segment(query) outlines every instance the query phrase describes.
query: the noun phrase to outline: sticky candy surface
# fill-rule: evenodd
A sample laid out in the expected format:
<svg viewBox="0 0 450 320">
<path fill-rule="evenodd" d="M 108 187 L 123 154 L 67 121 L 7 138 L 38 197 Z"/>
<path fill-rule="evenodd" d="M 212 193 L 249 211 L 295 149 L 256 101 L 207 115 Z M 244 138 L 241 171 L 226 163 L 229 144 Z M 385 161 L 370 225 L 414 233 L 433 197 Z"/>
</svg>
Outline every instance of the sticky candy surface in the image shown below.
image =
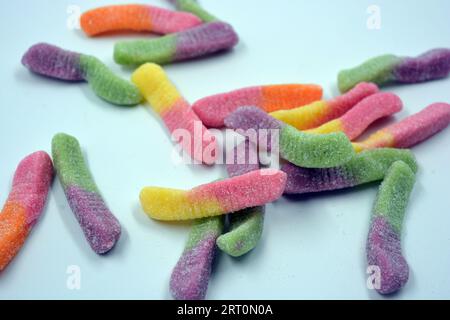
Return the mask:
<svg viewBox="0 0 450 320">
<path fill-rule="evenodd" d="M 56 170 L 70 206 L 78 221 L 91 248 L 98 254 L 104 254 L 111 250 L 119 239 L 121 232 L 121 226 L 116 218 L 107 207 L 84 161 L 80 146 L 76 138 L 62 133 L 53 136 L 52 145 L 52 152 Z"/>
<path fill-rule="evenodd" d="M 285 188 L 286 174 L 278 170 L 268 169 L 254 171 L 247 174 L 200 186 L 188 191 L 154 187 L 147 187 L 142 190 L 140 196 L 141 204 L 145 212 L 153 219 L 169 221 L 178 220 L 187 220 L 221 215 L 241 210 L 252 207 L 260 206 L 278 199 L 282 194 Z"/>
<path fill-rule="evenodd" d="M 210 22 L 220 20 L 214 16 L 201 7 L 196 0 L 167 0 L 170 2 L 176 5 L 176 8 L 182 11 L 184 11 L 192 13 L 198 17 L 203 21 L 206 22 Z"/>
<path fill-rule="evenodd" d="M 410 166 L 412 171 L 417 171 L 417 166 L 415 158 L 412 152 L 408 150 L 392 149 L 387 148 L 385 149 L 376 149 L 362 152 L 354 157 L 348 162 L 338 167 L 326 169 L 310 169 L 298 167 L 289 163 L 283 165 L 281 170 L 287 174 L 287 180 L 285 194 L 300 194 L 336 190 L 357 186 L 367 183 L 381 180 L 385 177 L 386 173 L 392 164 L 397 161 L 402 161 Z"/>
<path fill-rule="evenodd" d="M 117 63 L 124 65 L 140 65 L 144 63 L 153 63 L 164 64 L 191 59 L 211 54 L 220 51 L 229 49 L 233 47 L 238 43 L 239 39 L 237 34 L 229 24 L 222 22 L 213 22 L 197 26 L 188 30 L 153 39 L 118 42 L 114 48 L 114 58 Z"/>
<path fill-rule="evenodd" d="M 83 30 L 88 36 L 93 36 L 108 32 L 117 31 L 147 31 L 161 34 L 165 34 L 177 32 L 202 24 L 200 18 L 190 13 L 178 12 L 148 5 L 128 4 L 130 5 L 114 5 L 97 8 L 83 13 L 80 18 L 80 23 Z"/>
<path fill-rule="evenodd" d="M 408 148 L 426 140 L 447 127 L 450 123 L 450 104 L 444 103 L 434 103 L 418 113 L 406 118 L 399 122 L 378 131 L 365 140 L 354 144 L 355 151 L 359 151 L 383 147 Z"/>
<path fill-rule="evenodd" d="M 344 132 L 351 141 L 356 138 L 365 131 L 370 124 L 381 118 L 389 116 L 402 110 L 403 104 L 400 98 L 394 94 L 390 93 L 379 93 L 369 96 L 360 102 L 343 116 L 339 118 L 326 123 L 317 128 L 305 131 L 306 133 L 325 134 L 335 132 Z"/>
<path fill-rule="evenodd" d="M 224 224 L 224 216 L 213 217 L 195 220 L 183 253 L 175 267 L 172 273 L 170 281 L 170 291 L 173 297 L 178 300 L 201 300 L 205 298 L 211 271 L 212 264 L 216 250 L 216 240 L 222 232 Z"/>
<path fill-rule="evenodd" d="M 414 83 L 432 80 L 446 77 L 450 72 L 450 49 L 433 49 L 415 58 L 407 57 L 400 57 L 390 54 L 373 58 L 354 68 L 341 71 L 338 75 L 338 85 L 341 92 L 346 92 L 361 82 L 373 82 L 381 86 L 389 82 Z"/>
<path fill-rule="evenodd" d="M 285 85 L 274 85 L 250 87 L 211 96 L 201 99 L 194 103 L 193 108 L 202 121 L 209 127 L 219 128 L 224 126 L 224 119 L 230 114 L 241 107 L 253 106 L 261 109 L 267 112 L 278 110 L 295 108 L 312 102 L 321 99 L 322 95 L 322 89 L 320 86 L 307 84 L 287 84 Z"/>
<path fill-rule="evenodd" d="M 404 217 L 409 198 L 415 182 L 415 174 L 408 165 L 400 161 L 394 163 L 388 171 L 380 187 L 377 200 L 374 207 L 367 245 L 367 261 L 369 266 L 379 266 L 381 274 L 380 287 L 376 290 L 382 294 L 390 294 L 399 290 L 405 285 L 408 280 L 409 274 L 409 268 L 405 259 L 402 254 L 401 245 L 401 234 Z"/>
<path fill-rule="evenodd" d="M 48 154 L 41 151 L 32 154 L 23 159 L 19 164 L 15 173 L 11 191 L 0 215 L 0 271 L 4 269 L 16 255 L 25 242 L 28 235 L 38 220 L 43 210 L 51 184 L 53 177 L 53 167 L 52 162 Z"/>
<path fill-rule="evenodd" d="M 212 164 L 216 156 L 215 152 L 216 144 L 214 137 L 206 128 L 201 121 L 193 111 L 189 104 L 170 81 L 163 69 L 159 66 L 155 64 L 144 64 L 132 74 L 132 80 L 137 86 L 154 111 L 160 116 L 168 128 L 169 132 L 173 134 L 177 130 L 184 130 L 190 135 L 190 139 L 178 139 L 177 143 L 180 143 L 182 147 L 193 159 L 206 164 Z"/>
<path fill-rule="evenodd" d="M 31 47 L 25 54 L 22 59 L 22 64 L 35 73 L 60 80 L 73 81 L 87 81 L 90 85 L 93 91 L 101 98 L 111 103 L 119 105 L 135 105 L 140 103 L 142 99 L 138 89 L 132 84 L 116 75 L 98 59 L 92 56 L 86 55 L 64 50 L 58 47 L 44 43 L 40 43 Z"/>
<path fill-rule="evenodd" d="M 306 130 L 315 128 L 324 124 L 332 120 L 342 116 L 362 100 L 378 92 L 379 90 L 377 86 L 371 83 L 361 83 L 349 92 L 343 95 L 327 101 L 317 101 L 311 104 L 290 110 L 282 110 L 271 113 L 271 116 L 300 130 Z"/>
</svg>

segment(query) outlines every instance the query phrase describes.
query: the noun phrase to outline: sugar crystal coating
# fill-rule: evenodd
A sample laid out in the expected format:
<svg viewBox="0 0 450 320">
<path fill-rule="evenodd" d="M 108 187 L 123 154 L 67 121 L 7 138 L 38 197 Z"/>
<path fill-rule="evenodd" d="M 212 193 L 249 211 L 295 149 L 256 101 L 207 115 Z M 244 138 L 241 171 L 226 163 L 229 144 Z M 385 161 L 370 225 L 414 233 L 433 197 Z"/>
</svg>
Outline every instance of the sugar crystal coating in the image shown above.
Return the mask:
<svg viewBox="0 0 450 320">
<path fill-rule="evenodd" d="M 174 4 L 175 4 L 176 8 L 183 11 L 189 12 L 194 14 L 202 20 L 202 21 L 207 22 L 217 21 L 220 20 L 207 11 L 198 4 L 197 0 L 167 0 L 170 2 Z"/>
</svg>

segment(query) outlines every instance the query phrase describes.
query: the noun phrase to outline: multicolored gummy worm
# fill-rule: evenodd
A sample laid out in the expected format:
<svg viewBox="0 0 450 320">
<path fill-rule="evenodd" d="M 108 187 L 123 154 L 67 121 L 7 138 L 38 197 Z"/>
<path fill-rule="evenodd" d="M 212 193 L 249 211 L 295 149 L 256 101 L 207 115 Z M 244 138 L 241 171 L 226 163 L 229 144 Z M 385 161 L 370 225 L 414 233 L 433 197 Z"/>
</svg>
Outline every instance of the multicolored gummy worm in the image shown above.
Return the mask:
<svg viewBox="0 0 450 320">
<path fill-rule="evenodd" d="M 144 64 L 135 71 L 132 76 L 132 80 L 141 91 L 143 95 L 155 112 L 161 117 L 169 131 L 175 139 L 188 154 L 195 160 L 201 163 L 209 164 L 213 164 L 216 158 L 216 143 L 215 138 L 206 128 L 201 121 L 193 111 L 188 102 L 182 97 L 180 93 L 170 81 L 163 69 L 159 66 L 155 64 Z M 184 137 L 176 137 L 176 133 L 182 130 L 185 131 L 190 138 Z"/>
<path fill-rule="evenodd" d="M 351 89 L 360 82 L 373 82 L 381 86 L 392 82 L 405 83 L 409 84 L 423 82 L 447 77 L 450 72 L 450 49 L 439 48 L 431 50 L 415 58 L 407 57 L 399 57 L 391 54 L 375 57 L 352 69 L 344 70 L 338 74 L 338 87 L 341 92 L 346 92 Z"/>
<path fill-rule="evenodd" d="M 234 213 L 229 214 L 230 230 L 222 235 L 219 236 L 216 243 L 221 250 L 231 256 L 235 257 L 239 257 L 244 255 L 256 247 L 262 235 L 264 224 L 264 216 L 265 206 L 258 206 Z M 260 169 L 258 158 L 254 164 L 251 160 L 252 154 L 257 158 L 257 145 L 251 144 L 247 138 L 241 145 L 236 146 L 234 150 L 234 162 L 226 165 L 228 175 L 231 177 L 239 176 Z M 243 154 L 240 150 L 244 150 Z"/>
<path fill-rule="evenodd" d="M 114 59 L 118 64 L 125 65 L 140 65 L 144 63 L 150 63 L 166 64 L 196 58 L 232 48 L 238 43 L 239 39 L 237 34 L 229 24 L 222 22 L 210 22 L 187 30 L 153 39 L 128 41 L 117 42 L 114 48 Z"/>
<path fill-rule="evenodd" d="M 348 161 L 354 156 L 355 152 L 350 141 L 343 132 L 319 135 L 303 133 L 293 127 L 275 119 L 265 112 L 256 107 L 241 107 L 229 115 L 225 120 L 225 124 L 227 128 L 244 131 L 265 129 L 278 130 L 279 134 L 279 153 L 282 158 L 298 166 L 309 168 L 327 168 L 339 166 Z M 273 152 L 274 147 L 272 144 L 270 147 Z"/>
<path fill-rule="evenodd" d="M 213 95 L 199 100 L 193 104 L 193 109 L 206 126 L 210 127 L 219 128 L 223 127 L 225 118 L 231 113 L 241 107 L 245 107 L 249 106 L 258 107 L 267 112 L 296 108 L 303 105 L 316 101 L 322 98 L 322 87 L 312 84 L 283 84 L 281 85 L 270 85 L 250 87 L 240 89 L 229 92 Z"/>
<path fill-rule="evenodd" d="M 412 171 L 417 172 L 417 164 L 413 153 L 409 150 L 382 148 L 362 152 L 358 154 L 345 164 L 334 168 L 322 169 L 311 169 L 298 167 L 288 162 L 282 166 L 281 170 L 287 174 L 287 178 L 285 194 L 297 194 L 314 193 L 326 191 L 336 190 L 353 187 L 371 182 L 382 180 L 393 163 L 397 161 L 402 161 L 408 165 Z"/>
<path fill-rule="evenodd" d="M 344 132 L 350 140 L 352 140 L 360 136 L 371 124 L 377 120 L 394 114 L 402 110 L 403 104 L 400 98 L 394 94 L 390 93 L 376 93 L 362 100 L 343 116 L 339 118 L 326 123 L 319 127 L 305 131 L 306 133 L 321 134 L 325 134 L 335 132 Z"/>
<path fill-rule="evenodd" d="M 136 105 L 142 101 L 142 97 L 137 87 L 131 83 L 117 76 L 105 65 L 99 60 L 92 56 L 64 50 L 56 46 L 44 43 L 40 43 L 31 47 L 25 54 L 22 59 L 22 64 L 34 73 L 61 80 L 74 82 L 87 81 L 92 89 L 98 96 L 107 101 L 114 104 L 127 106 Z"/>
<path fill-rule="evenodd" d="M 85 163 L 79 143 L 76 138 L 65 134 L 61 133 L 54 136 L 52 143 L 52 151 L 55 167 L 59 178 L 70 206 L 78 221 L 91 248 L 98 254 L 104 254 L 111 250 L 119 239 L 121 234 L 121 227 L 119 222 L 106 205 Z"/>
<path fill-rule="evenodd" d="M 53 177 L 53 167 L 52 162 L 48 154 L 43 151 L 38 151 L 24 158 L 19 164 L 16 170 L 13 180 L 12 188 L 7 200 L 0 215 L 0 271 L 6 268 L 23 246 L 29 234 L 41 215 L 44 208 Z"/>
<path fill-rule="evenodd" d="M 300 130 L 306 130 L 315 128 L 342 116 L 362 100 L 378 92 L 379 90 L 375 84 L 369 83 L 361 83 L 348 93 L 328 101 L 323 100 L 314 102 L 310 104 L 302 106 L 297 105 L 296 108 L 288 110 L 281 110 L 270 113 L 271 116 L 279 120 Z"/>
<path fill-rule="evenodd" d="M 179 10 L 192 13 L 198 17 L 203 21 L 205 22 L 209 22 L 218 21 L 219 19 L 214 16 L 201 7 L 196 0 L 168 0 L 169 2 L 174 4 L 178 10 Z"/>
<path fill-rule="evenodd" d="M 140 198 L 141 204 L 145 212 L 153 219 L 165 221 L 189 220 L 222 215 L 242 210 L 248 208 L 259 206 L 275 201 L 281 196 L 284 190 L 286 181 L 286 174 L 278 170 L 270 169 L 263 169 L 239 176 L 199 186 L 188 191 L 173 189 L 154 187 L 149 187 L 143 188 L 140 194 Z"/>
<path fill-rule="evenodd" d="M 402 288 L 407 282 L 409 277 L 409 267 L 402 253 L 401 242 L 401 235 L 404 216 L 415 181 L 415 174 L 408 165 L 400 161 L 394 163 L 388 171 L 380 187 L 378 195 L 373 211 L 371 224 L 367 244 L 367 262 L 369 266 L 378 267 L 381 275 L 379 286 L 376 290 L 381 294 L 391 294 L 396 292 Z"/>
<path fill-rule="evenodd" d="M 427 107 L 418 113 L 406 118 L 403 120 L 378 131 L 365 140 L 360 142 L 354 143 L 354 147 L 357 152 L 370 149 L 384 147 L 407 148 L 412 147 L 419 143 L 424 141 L 446 128 L 450 123 L 450 104 L 444 103 L 436 103 Z"/>
<path fill-rule="evenodd" d="M 81 27 L 88 36 L 94 36 L 108 32 L 121 31 L 144 31 L 153 32 L 159 34 L 167 34 L 182 31 L 196 26 L 202 23 L 202 20 L 195 15 L 188 13 L 169 10 L 149 5 L 133 4 L 125 5 L 112 5 L 93 9 L 86 12 L 81 15 L 80 20 Z"/>
</svg>

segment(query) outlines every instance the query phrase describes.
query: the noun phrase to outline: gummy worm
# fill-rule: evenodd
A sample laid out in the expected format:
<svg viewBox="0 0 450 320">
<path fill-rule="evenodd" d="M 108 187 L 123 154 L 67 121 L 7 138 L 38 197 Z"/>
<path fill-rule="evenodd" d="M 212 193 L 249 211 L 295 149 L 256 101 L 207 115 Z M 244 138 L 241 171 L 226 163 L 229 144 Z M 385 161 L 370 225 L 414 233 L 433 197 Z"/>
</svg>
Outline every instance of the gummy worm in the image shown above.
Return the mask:
<svg viewBox="0 0 450 320">
<path fill-rule="evenodd" d="M 335 132 L 344 132 L 351 141 L 361 135 L 372 123 L 381 118 L 389 116 L 402 110 L 403 104 L 400 98 L 394 94 L 390 93 L 379 93 L 369 96 L 360 102 L 343 116 L 339 118 L 326 123 L 317 128 L 308 130 L 303 132 L 317 134 L 325 134 Z"/>
<path fill-rule="evenodd" d="M 346 92 L 361 82 L 373 82 L 381 86 L 382 85 L 393 82 L 404 83 L 415 83 L 428 81 L 447 77 L 450 72 L 450 49 L 445 49 L 444 48 L 431 50 L 415 58 L 407 57 L 399 57 L 391 54 L 375 57 L 352 69 L 344 70 L 338 74 L 338 87 L 341 92 Z"/>
<path fill-rule="evenodd" d="M 379 268 L 381 276 L 379 286 L 376 290 L 381 294 L 390 294 L 396 292 L 402 288 L 408 280 L 409 274 L 409 268 L 405 259 L 402 254 L 401 243 L 401 234 L 404 217 L 409 198 L 415 182 L 415 174 L 408 165 L 400 161 L 394 163 L 387 173 L 380 187 L 378 195 L 373 211 L 371 224 L 367 244 L 367 261 L 369 266 L 374 266 Z"/>
<path fill-rule="evenodd" d="M 378 131 L 362 142 L 358 142 L 353 144 L 356 151 L 358 152 L 375 148 L 385 147 L 408 148 L 426 140 L 447 127 L 450 123 L 450 104 L 444 103 L 436 103 L 427 107 L 418 113 L 408 117 L 401 121 Z"/>
<path fill-rule="evenodd" d="M 92 56 L 64 50 L 58 47 L 44 43 L 40 43 L 31 47 L 25 54 L 22 59 L 22 64 L 34 73 L 61 80 L 76 82 L 77 81 L 87 81 L 94 92 L 103 99 L 111 103 L 119 105 L 137 105 L 143 100 L 138 88 L 131 83 L 117 76 L 105 65 L 99 60 Z"/>
<path fill-rule="evenodd" d="M 196 0 L 167 0 L 170 2 L 174 4 L 178 10 L 189 12 L 194 14 L 198 17 L 203 21 L 205 22 L 209 22 L 218 21 L 219 19 L 214 16 L 201 7 Z"/>
<path fill-rule="evenodd" d="M 239 108 L 249 106 L 258 107 L 267 112 L 296 108 L 301 105 L 309 104 L 322 98 L 322 87 L 312 84 L 284 84 L 282 85 L 270 85 L 249 87 L 210 96 L 199 100 L 193 104 L 193 109 L 202 121 L 209 127 L 220 128 L 224 126 L 224 119 L 230 114 Z"/>
<path fill-rule="evenodd" d="M 386 173 L 392 164 L 397 161 L 402 161 L 410 166 L 411 170 L 417 172 L 417 164 L 413 153 L 409 150 L 382 148 L 362 152 L 358 154 L 348 162 L 338 167 L 325 169 L 310 169 L 298 167 L 289 163 L 283 165 L 281 170 L 287 174 L 287 178 L 285 194 L 302 194 L 343 189 L 381 180 L 385 177 Z"/>
<path fill-rule="evenodd" d="M 164 64 L 191 59 L 211 54 L 220 51 L 230 49 L 236 45 L 239 41 L 238 36 L 233 29 L 231 25 L 223 22 L 211 22 L 183 31 L 158 38 L 145 40 L 126 41 L 118 42 L 114 48 L 114 59 L 118 64 L 125 65 L 140 65 L 144 63 L 153 63 Z"/>
<path fill-rule="evenodd" d="M 322 100 L 300 107 L 289 110 L 281 110 L 273 112 L 270 115 L 277 119 L 298 129 L 299 130 L 306 130 L 315 128 L 325 123 L 342 116 L 362 100 L 378 92 L 379 90 L 377 86 L 371 83 L 361 83 L 348 93 L 328 101 Z"/>
<path fill-rule="evenodd" d="M 280 156 L 284 159 L 298 166 L 310 168 L 328 168 L 340 165 L 350 160 L 355 153 L 349 140 L 343 132 L 320 135 L 308 134 L 300 131 L 289 125 L 283 123 L 275 119 L 257 107 L 243 107 L 230 114 L 225 120 L 225 125 L 231 129 L 238 129 L 246 131 L 250 129 L 257 130 L 264 129 L 279 130 L 279 146 Z"/>
<path fill-rule="evenodd" d="M 111 250 L 119 239 L 121 232 L 121 227 L 117 219 L 110 211 L 106 205 L 84 161 L 79 143 L 76 138 L 65 134 L 61 133 L 54 136 L 52 142 L 52 152 L 56 170 L 61 183 L 70 206 L 78 221 L 91 248 L 98 254 L 104 254 Z"/>
<path fill-rule="evenodd" d="M 209 217 L 226 214 L 257 206 L 261 206 L 267 203 L 277 200 L 282 194 L 285 188 L 286 174 L 278 170 L 268 169 L 254 171 L 243 175 L 199 186 L 188 191 L 154 187 L 149 187 L 143 188 L 140 194 L 140 198 L 141 204 L 145 212 L 153 219 L 166 221 L 183 220 L 188 220 Z"/>
<path fill-rule="evenodd" d="M 173 134 L 177 130 L 186 130 L 193 139 L 184 139 L 180 138 L 177 142 L 181 144 L 182 148 L 195 160 L 207 164 L 211 164 L 215 161 L 216 155 L 215 151 L 216 147 L 216 142 L 213 135 L 208 131 L 201 121 L 193 111 L 189 104 L 170 81 L 163 69 L 159 66 L 155 64 L 145 64 L 138 68 L 132 75 L 132 80 L 137 86 L 154 111 L 161 117 L 169 131 Z"/>
<path fill-rule="evenodd" d="M 41 215 L 44 208 L 48 193 L 53 177 L 53 167 L 52 162 L 48 154 L 43 151 L 38 151 L 24 158 L 19 164 L 16 170 L 13 181 L 12 189 L 0 215 L 0 271 L 2 271 L 12 260 L 23 246 L 29 234 Z"/>
<path fill-rule="evenodd" d="M 183 12 L 178 12 L 148 5 L 131 4 L 129 5 L 111 5 L 90 10 L 82 14 L 80 18 L 80 23 L 83 30 L 88 36 L 95 36 L 106 32 L 131 30 L 132 31 L 147 31 L 161 34 L 165 34 L 177 32 L 194 27 L 202 23 L 199 17 L 192 14 Z"/>
</svg>

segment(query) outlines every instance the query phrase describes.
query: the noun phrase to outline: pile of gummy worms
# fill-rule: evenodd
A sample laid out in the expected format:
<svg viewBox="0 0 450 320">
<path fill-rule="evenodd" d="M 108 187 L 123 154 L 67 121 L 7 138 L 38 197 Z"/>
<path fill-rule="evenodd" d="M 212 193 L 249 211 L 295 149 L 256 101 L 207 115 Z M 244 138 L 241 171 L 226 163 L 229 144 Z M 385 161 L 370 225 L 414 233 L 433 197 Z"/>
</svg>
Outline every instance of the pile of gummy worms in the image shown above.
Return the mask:
<svg viewBox="0 0 450 320">
<path fill-rule="evenodd" d="M 205 299 L 214 258 L 218 249 L 233 257 L 243 256 L 256 247 L 263 233 L 265 205 L 277 200 L 284 194 L 304 194 L 349 188 L 372 182 L 381 181 L 372 214 L 366 248 L 368 265 L 380 267 L 381 275 L 379 294 L 390 294 L 399 291 L 408 281 L 409 267 L 402 253 L 401 240 L 404 219 L 418 166 L 410 148 L 430 138 L 450 125 L 450 104 L 439 102 L 429 105 L 420 112 L 378 131 L 364 140 L 356 141 L 376 120 L 391 116 L 403 109 L 402 99 L 391 92 L 381 92 L 379 87 L 393 82 L 408 84 L 444 78 L 450 74 L 450 49 L 433 49 L 417 57 L 382 56 L 371 59 L 357 67 L 339 72 L 338 85 L 342 95 L 329 100 L 322 100 L 322 88 L 314 84 L 286 84 L 254 86 L 206 97 L 190 105 L 170 80 L 161 65 L 197 58 L 237 46 L 239 39 L 232 26 L 209 13 L 194 0 L 169 0 L 179 11 L 169 10 L 148 5 L 119 5 L 96 8 L 81 15 L 81 27 L 87 36 L 94 37 L 117 31 L 148 31 L 162 36 L 146 40 L 118 42 L 114 48 L 114 60 L 119 64 L 137 67 L 129 81 L 117 76 L 95 56 L 69 51 L 44 42 L 34 45 L 23 55 L 22 64 L 34 73 L 72 83 L 85 81 L 99 97 L 113 104 L 124 106 L 134 106 L 146 101 L 162 119 L 171 134 L 179 128 L 194 134 L 195 123 L 201 123 L 202 140 L 198 151 L 185 141 L 175 141 L 195 160 L 206 165 L 213 165 L 216 159 L 213 153 L 208 160 L 202 157 L 205 151 L 216 147 L 216 141 L 209 128 L 227 128 L 242 132 L 251 129 L 266 129 L 279 131 L 279 141 L 256 144 L 247 137 L 233 151 L 234 161 L 226 166 L 229 177 L 187 190 L 152 187 L 144 187 L 140 194 L 141 206 L 151 219 L 166 221 L 192 220 L 192 228 L 184 250 L 172 273 L 169 289 L 175 299 Z M 62 185 L 68 202 L 92 250 L 101 255 L 108 253 L 120 239 L 121 225 L 104 201 L 84 160 L 80 145 L 75 137 L 60 132 L 52 139 L 52 157 L 42 151 L 32 153 L 20 162 L 15 173 L 11 191 L 0 215 L 0 271 L 7 267 L 23 245 L 43 211 L 55 171 Z M 257 156 L 252 162 L 247 155 L 278 148 L 283 162 L 280 169 L 263 169 Z"/>
</svg>

